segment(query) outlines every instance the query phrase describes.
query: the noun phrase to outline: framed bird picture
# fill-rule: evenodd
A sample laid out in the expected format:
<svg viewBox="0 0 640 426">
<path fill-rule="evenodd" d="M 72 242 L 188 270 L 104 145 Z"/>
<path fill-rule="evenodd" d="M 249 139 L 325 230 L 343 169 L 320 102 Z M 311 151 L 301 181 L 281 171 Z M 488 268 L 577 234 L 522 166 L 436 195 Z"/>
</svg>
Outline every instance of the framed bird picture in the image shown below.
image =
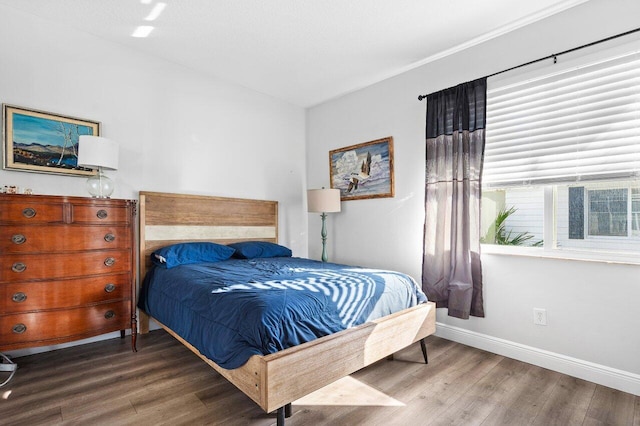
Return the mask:
<svg viewBox="0 0 640 426">
<path fill-rule="evenodd" d="M 360 199 L 394 197 L 393 144 L 393 137 L 389 136 L 385 138 L 337 149 L 329 152 L 330 176 L 331 188 L 340 189 L 341 201 Z"/>
</svg>

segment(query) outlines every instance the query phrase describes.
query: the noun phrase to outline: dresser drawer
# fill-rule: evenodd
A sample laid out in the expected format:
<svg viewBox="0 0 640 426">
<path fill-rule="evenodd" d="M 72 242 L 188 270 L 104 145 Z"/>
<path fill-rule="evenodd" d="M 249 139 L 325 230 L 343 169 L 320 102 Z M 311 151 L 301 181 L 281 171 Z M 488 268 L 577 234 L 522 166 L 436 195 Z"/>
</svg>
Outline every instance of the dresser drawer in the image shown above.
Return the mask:
<svg viewBox="0 0 640 426">
<path fill-rule="evenodd" d="M 9 254 L 0 256 L 0 283 L 36 280 L 50 280 L 54 279 L 78 277 L 89 275 L 124 273 L 133 270 L 131 250 L 101 250 L 80 253 L 32 254 Z"/>
<path fill-rule="evenodd" d="M 0 316 L 0 350 L 16 349 L 22 347 L 44 345 L 73 340 L 83 337 L 131 328 L 130 300 L 121 302 L 108 303 L 72 309 L 31 313 L 24 313 Z"/>
<path fill-rule="evenodd" d="M 48 226 L 0 226 L 0 253 L 29 253 L 63 251 L 72 251 L 102 249 L 129 249 L 132 245 L 130 230 L 127 226 L 87 226 L 52 225 Z"/>
<path fill-rule="evenodd" d="M 18 224 L 46 224 L 61 223 L 130 225 L 133 219 L 135 202 L 123 200 L 105 200 L 75 197 L 33 196 L 0 194 L 0 223 L 5 224 L 9 223 Z"/>
<path fill-rule="evenodd" d="M 72 219 L 72 223 L 77 224 L 129 224 L 131 221 L 131 209 L 124 205 L 118 206 L 113 206 L 101 204 L 96 200 L 96 204 L 78 203 L 71 203 Z"/>
<path fill-rule="evenodd" d="M 29 224 L 64 222 L 64 205 L 61 203 L 48 203 L 32 199 L 28 196 L 21 196 L 14 200 L 0 202 L 0 223 L 5 223 L 9 222 Z"/>
<path fill-rule="evenodd" d="M 94 277 L 54 281 L 42 281 L 0 284 L 0 306 L 3 306 L 2 314 L 41 310 L 76 307 L 89 304 L 94 304 L 131 298 L 131 278 L 129 274 L 120 274 Z"/>
</svg>

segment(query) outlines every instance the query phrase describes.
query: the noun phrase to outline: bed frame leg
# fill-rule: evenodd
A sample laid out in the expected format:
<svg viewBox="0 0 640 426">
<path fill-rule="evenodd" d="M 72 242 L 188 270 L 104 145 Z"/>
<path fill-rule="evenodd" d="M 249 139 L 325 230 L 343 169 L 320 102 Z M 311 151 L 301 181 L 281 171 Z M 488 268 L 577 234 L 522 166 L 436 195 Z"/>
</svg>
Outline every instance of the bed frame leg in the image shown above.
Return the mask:
<svg viewBox="0 0 640 426">
<path fill-rule="evenodd" d="M 285 407 L 281 407 L 277 409 L 277 421 L 276 425 L 279 426 L 285 426 L 285 416 L 286 418 L 285 411 Z"/>
<path fill-rule="evenodd" d="M 428 358 L 426 344 L 426 343 L 424 338 L 419 340 L 425 364 L 428 364 Z M 389 361 L 393 361 L 394 360 L 394 356 L 392 353 L 385 358 Z"/>
<path fill-rule="evenodd" d="M 426 344 L 425 340 L 424 338 L 420 340 L 420 343 L 423 356 L 426 365 L 427 363 L 428 365 L 428 360 Z"/>
<path fill-rule="evenodd" d="M 284 406 L 279 408 L 278 408 L 276 412 L 277 416 L 277 426 L 284 426 L 285 424 L 285 418 L 291 417 L 292 413 L 292 407 L 291 403 L 289 403 Z"/>
</svg>

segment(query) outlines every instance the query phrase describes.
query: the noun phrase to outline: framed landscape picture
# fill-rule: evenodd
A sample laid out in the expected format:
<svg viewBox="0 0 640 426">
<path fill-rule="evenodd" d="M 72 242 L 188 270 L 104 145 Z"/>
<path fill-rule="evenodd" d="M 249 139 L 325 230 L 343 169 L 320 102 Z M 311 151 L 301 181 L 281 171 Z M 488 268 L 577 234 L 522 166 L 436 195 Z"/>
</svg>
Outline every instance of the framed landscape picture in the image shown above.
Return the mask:
<svg viewBox="0 0 640 426">
<path fill-rule="evenodd" d="M 78 139 L 80 135 L 87 135 L 100 136 L 100 123 L 98 122 L 3 104 L 3 168 L 10 170 L 85 176 L 95 174 L 95 170 L 77 166 L 78 152 Z"/>
<path fill-rule="evenodd" d="M 340 189 L 341 201 L 360 199 L 390 197 L 394 196 L 393 142 L 392 137 L 375 140 L 330 151 L 329 155 L 331 188 Z"/>
</svg>

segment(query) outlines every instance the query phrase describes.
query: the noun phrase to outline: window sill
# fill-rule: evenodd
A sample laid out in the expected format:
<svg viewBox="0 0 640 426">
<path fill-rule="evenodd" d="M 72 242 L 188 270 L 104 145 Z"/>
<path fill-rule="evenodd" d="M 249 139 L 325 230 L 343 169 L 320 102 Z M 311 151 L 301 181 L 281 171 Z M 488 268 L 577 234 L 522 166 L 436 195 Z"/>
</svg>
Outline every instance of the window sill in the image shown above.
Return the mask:
<svg viewBox="0 0 640 426">
<path fill-rule="evenodd" d="M 570 260 L 616 264 L 640 265 L 640 253 L 634 253 L 591 252 L 565 249 L 550 249 L 530 247 L 524 247 L 508 246 L 488 244 L 481 244 L 481 254 L 533 257 L 563 260 Z"/>
</svg>

